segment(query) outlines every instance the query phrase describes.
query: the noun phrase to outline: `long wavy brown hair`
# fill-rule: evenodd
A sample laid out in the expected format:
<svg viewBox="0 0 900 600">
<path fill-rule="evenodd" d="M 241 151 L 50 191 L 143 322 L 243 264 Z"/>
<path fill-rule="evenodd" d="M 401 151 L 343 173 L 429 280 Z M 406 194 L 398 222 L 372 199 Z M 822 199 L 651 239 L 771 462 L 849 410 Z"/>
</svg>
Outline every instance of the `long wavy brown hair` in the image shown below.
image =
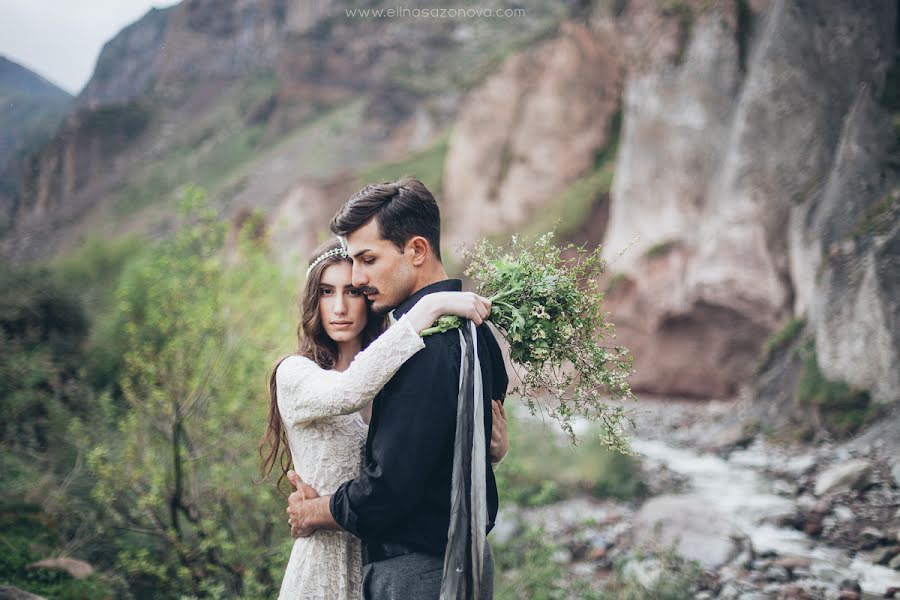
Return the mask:
<svg viewBox="0 0 900 600">
<path fill-rule="evenodd" d="M 310 359 L 323 369 L 332 369 L 338 358 L 338 346 L 325 332 L 318 309 L 320 285 L 323 272 L 330 265 L 344 261 L 350 262 L 349 258 L 335 256 L 321 261 L 308 275 L 299 300 L 300 320 L 296 331 L 298 344 L 296 352 L 278 359 L 274 364 L 268 376 L 269 407 L 266 430 L 259 445 L 262 478 L 266 479 L 277 464 L 281 472 L 277 482 L 278 489 L 284 493 L 282 485 L 287 473 L 293 466 L 291 453 L 277 401 L 276 373 L 279 366 L 288 356 L 299 355 Z M 361 333 L 363 349 L 385 331 L 389 324 L 388 315 L 378 316 L 369 309 L 366 326 Z M 340 242 L 336 237 L 319 246 L 313 253 L 309 265 L 322 254 L 340 247 Z"/>
</svg>

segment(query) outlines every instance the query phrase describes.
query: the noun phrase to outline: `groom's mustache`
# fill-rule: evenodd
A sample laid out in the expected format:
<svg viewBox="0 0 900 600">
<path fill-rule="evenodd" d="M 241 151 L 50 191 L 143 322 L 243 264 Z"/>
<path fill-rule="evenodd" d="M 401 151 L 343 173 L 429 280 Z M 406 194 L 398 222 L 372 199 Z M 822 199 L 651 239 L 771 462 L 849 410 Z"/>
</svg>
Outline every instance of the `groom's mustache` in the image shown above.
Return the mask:
<svg viewBox="0 0 900 600">
<path fill-rule="evenodd" d="M 368 286 L 358 288 L 359 292 L 365 295 L 374 295 L 379 293 L 379 290 L 377 288 Z"/>
</svg>

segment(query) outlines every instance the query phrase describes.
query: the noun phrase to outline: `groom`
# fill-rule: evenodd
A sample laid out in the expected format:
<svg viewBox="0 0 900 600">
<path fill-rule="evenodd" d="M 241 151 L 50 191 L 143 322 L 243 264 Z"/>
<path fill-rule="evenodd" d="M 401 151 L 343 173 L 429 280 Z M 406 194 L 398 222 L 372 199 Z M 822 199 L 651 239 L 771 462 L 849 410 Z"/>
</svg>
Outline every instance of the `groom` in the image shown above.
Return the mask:
<svg viewBox="0 0 900 600">
<path fill-rule="evenodd" d="M 364 548 L 363 596 L 368 599 L 437 600 L 440 594 L 445 552 L 451 518 L 451 491 L 462 351 L 458 330 L 423 337 L 426 347 L 405 363 L 374 400 L 362 471 L 356 479 L 343 483 L 332 496 L 320 497 L 306 484 L 290 498 L 289 510 L 295 536 L 310 535 L 318 529 L 345 530 L 362 539 Z M 352 284 L 362 290 L 378 314 L 392 311 L 397 320 L 428 293 L 461 290 L 461 280 L 448 278 L 440 256 L 440 214 L 435 198 L 419 180 L 404 178 L 395 182 L 369 185 L 350 198 L 333 219 L 330 230 L 345 239 L 352 262 Z M 490 443 L 492 399 L 503 399 L 508 381 L 498 344 L 485 323 L 476 329 L 478 357 L 483 385 L 482 399 L 486 448 Z M 485 482 L 470 482 L 474 489 L 486 491 L 488 532 L 493 526 L 499 505 L 495 481 L 485 452 Z M 485 545 L 480 599 L 492 599 L 493 565 L 489 547 Z"/>
</svg>

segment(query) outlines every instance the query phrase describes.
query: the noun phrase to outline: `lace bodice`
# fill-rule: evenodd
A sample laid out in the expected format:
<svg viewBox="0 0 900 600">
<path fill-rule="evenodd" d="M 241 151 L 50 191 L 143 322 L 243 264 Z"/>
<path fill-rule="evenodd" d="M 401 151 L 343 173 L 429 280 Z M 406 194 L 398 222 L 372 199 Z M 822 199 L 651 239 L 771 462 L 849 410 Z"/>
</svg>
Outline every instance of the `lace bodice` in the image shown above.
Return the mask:
<svg viewBox="0 0 900 600">
<path fill-rule="evenodd" d="M 285 426 L 295 471 L 323 496 L 333 493 L 340 484 L 357 476 L 360 469 L 367 428 L 358 411 L 370 402 L 407 359 L 426 346 L 407 318 L 402 318 L 358 355 L 344 372 L 325 370 L 309 359 L 296 355 L 283 359 L 276 372 L 276 387 L 279 411 Z M 280 592 L 279 600 L 317 598 L 341 600 L 358 600 L 361 596 L 361 546 L 359 540 L 345 532 L 318 531 L 309 538 L 301 538 L 295 541 Z"/>
</svg>

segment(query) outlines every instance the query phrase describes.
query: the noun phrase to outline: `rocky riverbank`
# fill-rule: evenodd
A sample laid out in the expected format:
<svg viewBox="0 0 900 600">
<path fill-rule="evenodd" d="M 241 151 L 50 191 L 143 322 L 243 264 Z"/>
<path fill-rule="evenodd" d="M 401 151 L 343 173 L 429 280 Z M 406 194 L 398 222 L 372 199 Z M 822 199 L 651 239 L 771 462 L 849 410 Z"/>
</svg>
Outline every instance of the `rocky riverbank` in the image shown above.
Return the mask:
<svg viewBox="0 0 900 600">
<path fill-rule="evenodd" d="M 504 543 L 528 528 L 541 528 L 556 547 L 551 559 L 564 566 L 573 579 L 590 582 L 597 591 L 614 575 L 650 589 L 666 574 L 662 555 L 668 548 L 699 566 L 687 597 L 699 599 L 757 600 L 768 599 L 853 599 L 900 598 L 900 421 L 895 414 L 844 443 L 828 442 L 814 446 L 782 443 L 740 424 L 741 401 L 703 403 L 643 400 L 637 413 L 633 449 L 640 455 L 647 494 L 634 502 L 600 500 L 586 494 L 541 507 L 523 508 L 504 506 L 491 542 Z"/>
</svg>

